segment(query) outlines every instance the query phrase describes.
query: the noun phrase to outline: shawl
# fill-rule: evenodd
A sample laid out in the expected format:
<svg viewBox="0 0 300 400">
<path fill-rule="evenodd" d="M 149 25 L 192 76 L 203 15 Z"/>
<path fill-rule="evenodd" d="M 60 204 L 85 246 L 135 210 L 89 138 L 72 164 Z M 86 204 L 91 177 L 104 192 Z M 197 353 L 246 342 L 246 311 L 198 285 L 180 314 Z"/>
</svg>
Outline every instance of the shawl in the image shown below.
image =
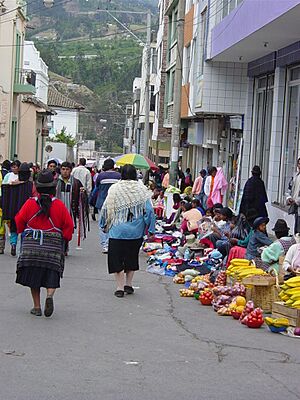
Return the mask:
<svg viewBox="0 0 300 400">
<path fill-rule="evenodd" d="M 239 212 L 245 214 L 246 214 L 249 209 L 255 209 L 260 217 L 267 217 L 267 210 L 265 205 L 268 201 L 268 199 L 264 183 L 260 177 L 253 176 L 249 178 L 245 185 L 242 198 Z"/>
<path fill-rule="evenodd" d="M 12 220 L 22 207 L 25 202 L 32 196 L 33 187 L 33 183 L 30 181 L 29 181 L 14 185 L 2 184 L 2 206 L 3 220 Z"/>
<path fill-rule="evenodd" d="M 217 173 L 214 179 L 213 188 L 210 196 L 213 203 L 213 204 L 222 203 L 222 196 L 225 194 L 228 184 L 226 179 L 222 168 L 218 167 L 217 169 Z"/>
<path fill-rule="evenodd" d="M 60 176 L 57 182 L 56 193 L 56 197 L 64 202 L 65 205 L 73 218 L 74 223 L 76 229 L 76 221 L 79 216 L 80 189 L 83 186 L 81 182 L 77 179 L 72 176 L 71 175 L 68 183 L 71 185 L 70 196 L 65 196 L 65 201 L 63 201 L 63 198 L 62 193 L 66 192 L 66 184 L 63 179 Z"/>
<path fill-rule="evenodd" d="M 145 202 L 151 198 L 152 194 L 141 182 L 130 180 L 121 180 L 110 187 L 105 201 L 101 210 L 102 217 L 106 220 L 106 228 L 109 229 L 113 225 L 117 225 L 141 217 L 145 213 Z"/>
</svg>

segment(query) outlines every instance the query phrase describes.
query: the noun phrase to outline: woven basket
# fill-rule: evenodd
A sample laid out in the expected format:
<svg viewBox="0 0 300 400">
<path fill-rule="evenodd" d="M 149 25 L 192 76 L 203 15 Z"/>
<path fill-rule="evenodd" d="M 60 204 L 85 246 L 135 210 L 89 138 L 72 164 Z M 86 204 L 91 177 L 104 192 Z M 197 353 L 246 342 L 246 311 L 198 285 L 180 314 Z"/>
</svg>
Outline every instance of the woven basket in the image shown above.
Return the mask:
<svg viewBox="0 0 300 400">
<path fill-rule="evenodd" d="M 254 303 L 255 307 L 259 307 L 266 313 L 270 313 L 272 312 L 272 308 L 273 302 L 278 301 L 279 301 L 279 294 L 280 290 L 279 281 L 279 277 L 277 273 L 275 275 L 275 284 L 267 286 L 253 285 L 251 287 L 251 299 Z"/>
</svg>

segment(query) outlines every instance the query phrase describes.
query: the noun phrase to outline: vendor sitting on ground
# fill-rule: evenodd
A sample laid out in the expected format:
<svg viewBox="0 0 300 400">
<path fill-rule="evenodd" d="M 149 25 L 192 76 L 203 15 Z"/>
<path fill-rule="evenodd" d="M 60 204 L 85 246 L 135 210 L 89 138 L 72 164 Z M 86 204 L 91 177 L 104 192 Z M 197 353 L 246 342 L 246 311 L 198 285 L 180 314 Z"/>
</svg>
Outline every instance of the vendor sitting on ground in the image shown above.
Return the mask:
<svg viewBox="0 0 300 400">
<path fill-rule="evenodd" d="M 278 219 L 275 224 L 274 228 L 272 229 L 275 233 L 277 240 L 270 245 L 262 251 L 261 257 L 262 261 L 270 266 L 270 268 L 275 269 L 278 273 L 280 268 L 278 262 L 280 257 L 286 255 L 289 249 L 292 245 L 296 244 L 296 239 L 294 236 L 290 236 L 289 233 L 290 228 L 287 225 L 286 221 L 282 219 Z"/>
<path fill-rule="evenodd" d="M 201 212 L 202 216 L 206 215 L 205 214 L 205 212 L 201 205 L 200 201 L 198 201 L 200 200 L 196 198 L 194 199 L 193 199 L 191 203 L 192 203 L 192 207 L 197 209 L 197 210 Z"/>
<path fill-rule="evenodd" d="M 259 217 L 254 220 L 253 226 L 254 231 L 251 237 L 247 246 L 246 256 L 245 258 L 249 260 L 254 260 L 257 264 L 261 265 L 262 263 L 260 256 L 261 252 L 260 253 L 260 248 L 271 245 L 273 241 L 267 236 L 266 227 L 269 221 L 269 219 L 265 217 Z"/>
<path fill-rule="evenodd" d="M 192 208 L 192 204 L 190 203 L 184 203 L 182 206 L 183 211 L 182 214 L 183 220 L 181 224 L 181 228 L 180 229 L 182 233 L 192 233 L 196 234 L 198 231 L 198 222 L 201 220 L 202 216 L 201 212 L 195 208 Z"/>
<path fill-rule="evenodd" d="M 285 279 L 288 279 L 298 274 L 300 274 L 300 243 L 299 243 L 292 245 L 289 249 L 285 257 L 285 259 L 283 263 L 283 269 L 286 273 Z"/>
<path fill-rule="evenodd" d="M 215 224 L 213 226 L 213 233 L 209 237 L 215 248 L 217 248 L 224 257 L 229 253 L 230 244 L 229 240 L 232 227 L 231 225 L 231 221 L 233 217 L 233 214 L 230 208 L 225 207 L 218 211 L 221 219 L 220 221 L 215 221 Z"/>
</svg>

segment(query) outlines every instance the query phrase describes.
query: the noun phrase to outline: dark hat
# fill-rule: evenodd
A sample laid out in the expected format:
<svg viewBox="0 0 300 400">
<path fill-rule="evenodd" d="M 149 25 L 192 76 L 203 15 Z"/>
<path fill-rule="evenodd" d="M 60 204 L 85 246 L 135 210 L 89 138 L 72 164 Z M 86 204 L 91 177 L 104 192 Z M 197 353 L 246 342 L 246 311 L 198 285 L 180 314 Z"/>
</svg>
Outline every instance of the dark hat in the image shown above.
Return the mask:
<svg viewBox="0 0 300 400">
<path fill-rule="evenodd" d="M 261 170 L 259 166 L 257 165 L 255 165 L 252 169 L 252 174 L 259 175 L 261 175 Z"/>
<path fill-rule="evenodd" d="M 256 229 L 262 224 L 265 223 L 267 224 L 269 222 L 269 218 L 265 217 L 259 217 L 255 219 L 253 223 L 253 228 Z"/>
<path fill-rule="evenodd" d="M 36 183 L 36 187 L 38 188 L 49 187 L 55 187 L 56 185 L 56 181 L 55 183 L 54 178 L 52 172 L 48 170 L 43 170 L 38 176 Z"/>
<path fill-rule="evenodd" d="M 229 219 L 231 219 L 233 217 L 233 213 L 231 209 L 228 207 L 224 207 L 222 208 L 221 208 L 219 212 L 220 214 L 225 216 Z"/>
<path fill-rule="evenodd" d="M 23 164 L 22 162 L 19 168 L 19 172 L 30 172 L 30 167 L 28 163 L 24 162 Z"/>
<path fill-rule="evenodd" d="M 285 232 L 290 230 L 290 229 L 287 225 L 286 221 L 282 219 L 278 219 L 275 224 L 273 228 L 272 229 L 273 231 L 278 232 Z"/>
</svg>

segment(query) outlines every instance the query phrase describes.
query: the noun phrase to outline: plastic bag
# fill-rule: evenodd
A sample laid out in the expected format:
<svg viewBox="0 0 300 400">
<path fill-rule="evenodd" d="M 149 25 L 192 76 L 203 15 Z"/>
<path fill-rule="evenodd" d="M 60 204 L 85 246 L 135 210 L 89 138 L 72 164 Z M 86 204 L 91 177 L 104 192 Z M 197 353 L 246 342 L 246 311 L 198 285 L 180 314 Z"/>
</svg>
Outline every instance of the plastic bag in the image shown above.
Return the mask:
<svg viewBox="0 0 300 400">
<path fill-rule="evenodd" d="M 150 273 L 155 274 L 162 276 L 165 275 L 165 268 L 157 264 L 153 264 L 149 265 L 146 269 L 146 271 Z"/>
</svg>

